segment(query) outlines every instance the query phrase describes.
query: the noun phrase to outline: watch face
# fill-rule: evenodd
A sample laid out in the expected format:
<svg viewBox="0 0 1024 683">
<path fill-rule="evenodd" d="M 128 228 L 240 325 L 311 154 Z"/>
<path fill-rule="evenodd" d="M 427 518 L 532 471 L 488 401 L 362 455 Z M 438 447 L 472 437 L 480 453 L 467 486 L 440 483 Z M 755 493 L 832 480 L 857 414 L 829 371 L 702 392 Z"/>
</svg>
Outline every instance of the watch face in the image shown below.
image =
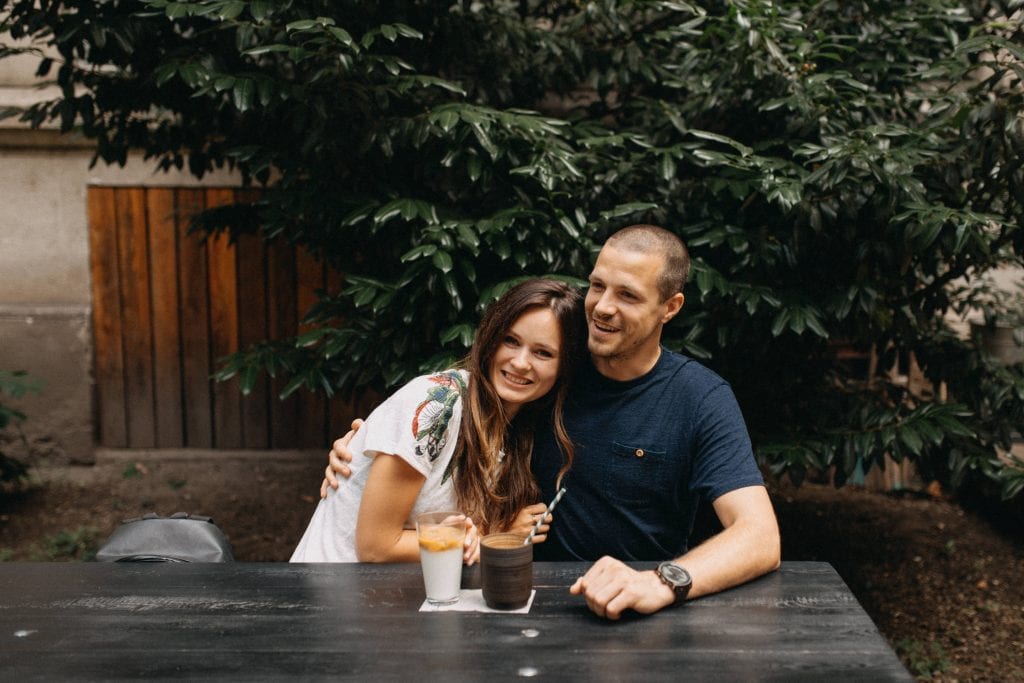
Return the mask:
<svg viewBox="0 0 1024 683">
<path fill-rule="evenodd" d="M 691 578 L 687 571 L 682 567 L 674 563 L 666 562 L 659 565 L 659 573 L 667 580 L 676 586 L 688 586 L 691 582 Z"/>
</svg>

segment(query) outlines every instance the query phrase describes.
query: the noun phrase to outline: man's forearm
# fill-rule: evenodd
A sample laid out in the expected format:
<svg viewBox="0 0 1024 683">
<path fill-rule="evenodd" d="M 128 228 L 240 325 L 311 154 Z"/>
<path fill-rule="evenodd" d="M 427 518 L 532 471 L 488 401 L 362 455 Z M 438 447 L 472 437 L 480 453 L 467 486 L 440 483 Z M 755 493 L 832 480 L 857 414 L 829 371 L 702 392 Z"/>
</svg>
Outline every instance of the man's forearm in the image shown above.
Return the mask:
<svg viewBox="0 0 1024 683">
<path fill-rule="evenodd" d="M 693 582 L 689 595 L 691 598 L 718 592 L 746 582 L 778 568 L 781 558 L 781 545 L 777 521 L 766 491 L 758 487 L 727 494 L 714 503 L 724 530 L 675 560 L 689 571 Z"/>
<path fill-rule="evenodd" d="M 769 539 L 770 533 L 764 534 L 753 529 L 741 529 L 734 526 L 705 541 L 675 561 L 687 569 L 693 581 L 689 598 L 715 593 L 739 585 L 778 568 L 780 561 L 778 537 L 776 532 L 774 543 Z"/>
</svg>

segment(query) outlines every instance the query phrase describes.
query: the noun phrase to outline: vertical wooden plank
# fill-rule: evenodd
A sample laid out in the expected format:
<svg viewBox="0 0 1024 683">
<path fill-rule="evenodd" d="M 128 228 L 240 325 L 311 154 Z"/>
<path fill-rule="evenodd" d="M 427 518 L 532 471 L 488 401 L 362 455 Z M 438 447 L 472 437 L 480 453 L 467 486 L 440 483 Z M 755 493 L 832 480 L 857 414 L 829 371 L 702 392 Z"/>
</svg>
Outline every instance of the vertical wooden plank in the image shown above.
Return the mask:
<svg viewBox="0 0 1024 683">
<path fill-rule="evenodd" d="M 180 319 L 179 313 L 178 268 L 176 210 L 174 189 L 165 188 L 151 188 L 146 190 L 146 209 L 149 228 L 150 278 L 152 294 L 152 313 L 156 446 L 160 448 L 184 447 Z"/>
<path fill-rule="evenodd" d="M 94 369 L 97 394 L 98 422 L 97 442 L 107 447 L 123 447 L 127 446 L 126 411 L 125 407 L 117 244 L 116 214 L 114 190 L 108 187 L 90 187 L 87 193 L 87 204 L 89 231 L 90 265 L 92 288 L 92 312 L 94 347 Z"/>
<path fill-rule="evenodd" d="M 295 394 L 300 405 L 299 412 L 300 420 L 297 446 L 305 448 L 323 447 L 327 442 L 327 407 L 325 398 L 322 392 L 302 388 Z M 317 290 L 323 289 L 325 282 L 325 271 L 324 264 L 303 248 L 297 248 L 296 253 L 296 276 L 297 288 L 296 293 L 297 309 L 300 319 L 305 316 L 318 300 Z M 299 324 L 298 329 L 299 334 L 309 330 L 312 326 Z"/>
<path fill-rule="evenodd" d="M 268 327 L 271 339 L 283 339 L 295 335 L 297 328 L 295 252 L 293 246 L 276 241 L 268 246 L 267 287 L 268 301 Z M 298 442 L 299 404 L 295 394 L 282 401 L 277 398 L 288 380 L 279 376 L 271 381 L 271 448 L 294 448 Z"/>
<path fill-rule="evenodd" d="M 336 393 L 328 402 L 327 432 L 326 441 L 328 446 L 335 440 L 347 432 L 354 417 L 364 417 L 355 413 L 352 402 Z M 328 265 L 325 269 L 325 289 L 330 294 L 336 294 L 340 292 L 343 286 L 343 277 L 341 273 Z"/>
<path fill-rule="evenodd" d="M 144 190 L 140 188 L 118 188 L 116 192 L 120 281 L 122 306 L 126 409 L 127 413 L 128 445 L 134 448 L 154 447 L 155 443 L 155 413 L 154 409 L 152 319 L 149 281 L 148 245 Z"/>
<path fill-rule="evenodd" d="M 237 258 L 239 317 L 239 348 L 244 349 L 254 343 L 266 340 L 268 336 L 266 279 L 266 251 L 262 236 L 258 234 L 240 235 L 237 244 Z M 265 374 L 260 372 L 248 395 L 242 396 L 242 441 L 244 447 L 263 449 L 270 448 L 270 406 L 269 383 Z M 239 190 L 234 194 L 237 202 L 246 202 L 256 200 L 260 194 L 252 190 Z"/>
<path fill-rule="evenodd" d="M 352 420 L 356 418 L 364 419 L 384 400 L 377 392 L 367 389 L 361 389 L 352 399 L 348 400 L 339 395 L 334 395 L 329 404 L 329 421 L 327 443 L 328 447 L 336 439 L 345 435 L 351 427 Z"/>
<path fill-rule="evenodd" d="M 179 274 L 181 313 L 182 365 L 185 442 L 188 447 L 209 448 L 213 445 L 211 375 L 209 341 L 209 320 L 207 250 L 198 235 L 187 235 L 190 218 L 203 209 L 205 204 L 203 189 L 176 189 L 178 213 L 176 217 L 179 252 Z"/>
<path fill-rule="evenodd" d="M 236 251 L 227 234 L 221 232 L 207 240 L 208 256 L 210 300 L 210 338 L 211 366 L 214 371 L 219 368 L 225 356 L 238 350 L 238 299 L 236 265 Z M 240 448 L 242 444 L 241 414 L 241 397 L 238 377 L 223 382 L 213 381 L 213 406 L 214 448 Z M 208 189 L 206 193 L 207 208 L 234 203 L 234 194 L 231 189 Z"/>
<path fill-rule="evenodd" d="M 258 234 L 239 235 L 236 246 L 237 251 L 238 297 L 238 340 L 240 350 L 268 338 L 266 278 L 266 254 L 262 237 Z M 242 397 L 242 441 L 244 448 L 270 448 L 270 432 L 269 385 L 265 373 L 259 373 L 248 395 Z M 239 193 L 235 194 L 238 201 L 247 201 L 253 198 L 251 193 Z"/>
<path fill-rule="evenodd" d="M 328 410 L 326 444 L 328 448 L 332 442 L 349 431 L 353 419 L 358 418 L 365 419 L 369 414 L 383 399 L 378 393 L 364 388 L 353 397 L 345 397 L 336 393 L 328 402 Z M 336 294 L 341 291 L 344 283 L 343 275 L 333 268 L 325 267 L 325 288 L 328 293 Z M 344 324 L 339 321 L 334 324 Z"/>
</svg>

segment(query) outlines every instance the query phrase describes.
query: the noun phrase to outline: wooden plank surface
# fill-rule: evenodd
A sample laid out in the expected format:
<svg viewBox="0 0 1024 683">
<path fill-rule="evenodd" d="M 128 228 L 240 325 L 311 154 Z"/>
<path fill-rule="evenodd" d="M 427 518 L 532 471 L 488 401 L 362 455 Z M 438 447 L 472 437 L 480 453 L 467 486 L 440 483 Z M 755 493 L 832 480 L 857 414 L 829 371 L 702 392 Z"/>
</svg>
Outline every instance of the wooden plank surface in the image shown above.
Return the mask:
<svg viewBox="0 0 1024 683">
<path fill-rule="evenodd" d="M 238 320 L 238 337 L 239 351 L 255 343 L 264 341 L 268 338 L 267 285 L 267 256 L 263 238 L 256 226 L 246 226 L 252 231 L 239 235 L 236 239 L 239 313 Z M 255 379 L 254 385 L 249 394 L 242 396 L 241 414 L 242 442 L 244 447 L 261 449 L 270 448 L 270 407 L 269 384 L 265 373 L 260 372 Z M 255 202 L 260 198 L 261 192 L 251 189 L 240 189 L 235 191 L 235 202 Z"/>
<path fill-rule="evenodd" d="M 268 331 L 272 339 L 285 339 L 295 335 L 298 324 L 298 314 L 296 296 L 295 248 L 278 240 L 268 245 L 267 256 Z M 283 401 L 278 398 L 288 381 L 280 375 L 270 381 L 270 436 L 272 448 L 288 448 L 298 442 L 300 400 L 293 395 Z"/>
<path fill-rule="evenodd" d="M 743 586 L 647 616 L 629 615 L 616 623 L 598 619 L 567 588 L 588 566 L 580 563 L 537 563 L 534 567 L 535 599 L 528 614 L 460 612 L 424 613 L 422 580 L 419 565 L 315 564 L 6 563 L 0 569 L 0 663 L 11 680 L 58 678 L 202 678 L 255 680 L 282 677 L 382 680 L 482 680 L 540 676 L 554 680 L 777 681 L 907 681 L 913 680 L 835 571 L 825 563 L 797 562 Z M 479 585 L 476 568 L 464 571 L 464 588 Z"/>
<path fill-rule="evenodd" d="M 212 370 L 219 368 L 224 357 L 238 350 L 239 306 L 235 247 L 231 242 L 228 234 L 222 232 L 207 238 L 209 273 L 210 327 L 210 349 Z M 226 381 L 216 381 L 212 382 L 213 408 L 214 448 L 239 448 L 243 445 L 242 436 L 242 412 L 239 379 L 233 378 Z M 234 203 L 234 192 L 230 189 L 211 189 L 206 191 L 207 208 L 228 205 Z"/>
<path fill-rule="evenodd" d="M 347 429 L 352 417 L 364 416 L 378 399 L 374 397 L 357 405 L 302 388 L 284 401 L 277 399 L 289 378 L 282 375 L 272 381 L 261 375 L 250 395 L 242 397 L 238 378 L 221 383 L 211 380 L 223 357 L 260 340 L 290 338 L 308 328 L 298 321 L 318 299 L 320 288 L 340 289 L 341 279 L 308 253 L 280 241 L 267 247 L 258 234 L 242 235 L 235 244 L 221 235 L 204 242 L 200 235 L 186 233 L 192 216 L 205 208 L 258 197 L 255 191 L 224 188 L 89 188 L 90 257 L 93 283 L 98 444 L 109 447 L 286 448 L 322 447 Z"/>
<path fill-rule="evenodd" d="M 335 394 L 328 402 L 328 418 L 326 441 L 328 447 L 336 439 L 342 436 L 350 429 L 352 420 L 356 418 L 365 419 L 375 407 L 381 403 L 384 397 L 369 389 L 359 391 L 357 396 L 352 397 Z M 329 294 L 337 294 L 342 290 L 344 283 L 342 274 L 328 266 L 325 270 L 325 288 Z M 344 325 L 344 320 L 336 320 L 331 324 L 338 325 Z"/>
<path fill-rule="evenodd" d="M 210 346 L 207 251 L 199 235 L 187 233 L 190 218 L 206 206 L 202 189 L 177 189 L 179 211 L 177 217 L 182 327 L 182 361 L 184 424 L 186 446 L 210 449 L 213 445 L 212 404 Z"/>
<path fill-rule="evenodd" d="M 159 449 L 184 446 L 180 320 L 180 303 L 178 287 L 178 260 L 175 192 L 169 188 L 151 188 L 146 190 L 146 201 L 150 262 L 150 283 L 152 298 L 152 321 L 155 415 L 155 444 Z"/>
<path fill-rule="evenodd" d="M 300 421 L 298 425 L 297 445 L 302 448 L 320 447 L 326 443 L 327 433 L 327 404 L 323 393 L 319 391 L 314 392 L 304 387 L 297 392 L 295 398 L 299 405 L 298 411 Z M 325 266 L 304 248 L 296 248 L 296 297 L 298 318 L 301 320 L 317 302 L 319 298 L 317 292 L 325 287 Z M 310 330 L 312 326 L 299 323 L 296 333 L 301 334 Z"/>
<path fill-rule="evenodd" d="M 238 331 L 239 350 L 268 339 L 266 277 L 266 254 L 262 237 L 255 234 L 240 235 L 237 244 L 237 265 L 239 294 Z M 249 395 L 243 397 L 241 421 L 243 446 L 247 448 L 270 448 L 270 409 L 269 384 L 265 373 L 260 372 Z"/>
<path fill-rule="evenodd" d="M 112 447 L 124 447 L 128 446 L 123 370 L 123 351 L 121 335 L 120 282 L 118 271 L 116 211 L 116 201 L 113 188 L 90 188 L 87 198 L 92 296 L 92 315 L 94 342 L 94 374 L 97 387 L 97 437 L 100 443 Z"/>
<path fill-rule="evenodd" d="M 148 237 L 145 202 L 145 190 L 138 188 L 118 188 L 115 192 L 117 206 L 118 264 L 120 281 L 125 394 L 127 418 L 128 446 L 135 448 L 153 447 L 156 443 L 152 314 L 150 292 Z"/>
</svg>

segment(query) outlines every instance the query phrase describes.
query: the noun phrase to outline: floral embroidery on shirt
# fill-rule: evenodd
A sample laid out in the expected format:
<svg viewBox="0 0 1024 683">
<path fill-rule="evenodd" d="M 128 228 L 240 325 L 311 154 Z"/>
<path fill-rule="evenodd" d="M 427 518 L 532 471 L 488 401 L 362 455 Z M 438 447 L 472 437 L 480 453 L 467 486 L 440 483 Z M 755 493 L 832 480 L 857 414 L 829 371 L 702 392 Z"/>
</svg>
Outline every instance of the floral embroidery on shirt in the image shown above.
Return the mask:
<svg viewBox="0 0 1024 683">
<path fill-rule="evenodd" d="M 465 387 L 464 379 L 458 371 L 448 371 L 427 378 L 436 385 L 428 390 L 427 397 L 416 409 L 412 422 L 412 434 L 417 441 L 416 452 L 418 456 L 425 456 L 433 463 L 443 450 L 446 440 L 449 422 L 453 414 L 455 405 Z M 443 480 L 450 476 L 450 472 L 446 471 Z"/>
</svg>

